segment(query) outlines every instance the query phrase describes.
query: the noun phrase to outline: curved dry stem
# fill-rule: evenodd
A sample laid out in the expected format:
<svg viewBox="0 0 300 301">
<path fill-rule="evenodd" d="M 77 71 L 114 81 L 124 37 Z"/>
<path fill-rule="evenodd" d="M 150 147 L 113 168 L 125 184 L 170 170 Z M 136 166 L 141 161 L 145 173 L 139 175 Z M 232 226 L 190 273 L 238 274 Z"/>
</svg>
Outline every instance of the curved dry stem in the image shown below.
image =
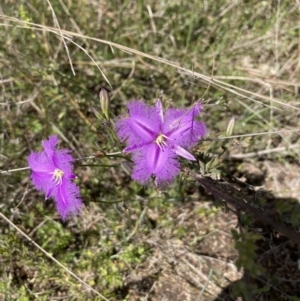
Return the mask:
<svg viewBox="0 0 300 301">
<path fill-rule="evenodd" d="M 72 38 L 76 37 L 94 41 L 102 44 L 109 45 L 113 49 L 114 47 L 130 54 L 142 57 L 176 68 L 177 70 L 187 74 L 216 88 L 221 89 L 256 103 L 272 108 L 278 108 L 268 104 L 265 104 L 263 101 L 271 102 L 289 109 L 300 111 L 300 108 L 294 106 L 283 102 L 279 99 L 268 97 L 261 94 L 255 93 L 228 83 L 219 79 L 196 72 L 194 70 L 188 69 L 180 65 L 180 63 L 175 62 L 134 49 L 117 43 L 84 35 L 80 33 L 73 32 L 39 24 L 22 20 L 2 14 L 0 15 L 0 19 L 10 22 L 17 23 L 19 28 L 34 30 L 41 30 L 53 33 L 61 37 L 63 33 L 65 39 L 72 41 Z M 98 64 L 96 64 L 107 82 L 111 85 Z M 0 23 L 0 26 L 10 26 L 6 23 Z M 260 99 L 260 100 L 253 99 L 254 97 Z"/>
<path fill-rule="evenodd" d="M 59 266 L 64 270 L 70 275 L 78 281 L 95 294 L 100 297 L 105 301 L 109 301 L 109 300 L 89 285 L 69 269 L 57 260 L 46 251 L 40 246 L 36 243 L 27 235 L 19 228 L 4 215 L 0 212 L 0 217 L 6 221 L 9 224 L 19 233 L 24 237 L 51 260 Z"/>
</svg>

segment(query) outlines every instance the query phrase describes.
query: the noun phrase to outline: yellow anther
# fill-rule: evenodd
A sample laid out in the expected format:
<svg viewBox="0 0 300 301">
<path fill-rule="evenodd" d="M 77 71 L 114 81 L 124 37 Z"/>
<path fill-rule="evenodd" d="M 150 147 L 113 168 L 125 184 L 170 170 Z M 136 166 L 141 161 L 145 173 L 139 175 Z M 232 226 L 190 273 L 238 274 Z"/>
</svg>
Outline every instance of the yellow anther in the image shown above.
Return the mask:
<svg viewBox="0 0 300 301">
<path fill-rule="evenodd" d="M 53 173 L 52 179 L 56 185 L 60 185 L 61 184 L 64 173 L 63 171 L 59 169 L 55 169 Z"/>
<path fill-rule="evenodd" d="M 155 139 L 155 143 L 160 147 L 158 148 L 162 149 L 162 147 L 167 145 L 166 140 L 168 137 L 162 134 L 161 134 Z"/>
</svg>

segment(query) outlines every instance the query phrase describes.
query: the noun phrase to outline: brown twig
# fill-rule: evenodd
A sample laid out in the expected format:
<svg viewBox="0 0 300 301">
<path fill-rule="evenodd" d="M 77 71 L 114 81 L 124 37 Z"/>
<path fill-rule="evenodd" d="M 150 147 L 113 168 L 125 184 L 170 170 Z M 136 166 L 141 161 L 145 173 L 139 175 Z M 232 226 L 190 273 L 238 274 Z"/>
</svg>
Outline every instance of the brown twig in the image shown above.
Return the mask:
<svg viewBox="0 0 300 301">
<path fill-rule="evenodd" d="M 274 220 L 263 211 L 249 205 L 252 201 L 248 196 L 244 195 L 227 182 L 221 182 L 205 176 L 192 172 L 190 172 L 191 176 L 196 179 L 197 182 L 218 199 L 222 200 L 227 204 L 230 209 L 235 209 L 235 211 L 242 211 L 251 215 L 255 219 L 260 221 L 270 226 L 277 231 L 290 239 L 295 242 L 300 243 L 300 234 L 297 232 Z"/>
</svg>

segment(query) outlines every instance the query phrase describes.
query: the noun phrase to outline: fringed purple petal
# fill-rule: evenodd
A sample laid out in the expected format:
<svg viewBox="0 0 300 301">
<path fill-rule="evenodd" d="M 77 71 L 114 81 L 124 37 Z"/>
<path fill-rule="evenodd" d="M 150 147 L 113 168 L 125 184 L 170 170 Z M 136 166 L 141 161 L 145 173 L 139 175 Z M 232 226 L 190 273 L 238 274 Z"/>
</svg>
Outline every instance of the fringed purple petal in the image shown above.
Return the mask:
<svg viewBox="0 0 300 301">
<path fill-rule="evenodd" d="M 201 109 L 201 105 L 197 104 L 192 108 L 188 110 L 184 109 L 171 109 L 167 110 L 164 124 L 163 129 L 164 134 L 169 137 L 173 144 L 178 145 L 184 147 L 190 147 L 197 143 L 200 139 L 204 137 L 206 133 L 206 127 L 204 123 L 194 120 L 200 113 Z"/>
<path fill-rule="evenodd" d="M 45 198 L 46 200 L 50 198 L 51 196 L 56 194 L 57 187 L 52 186 L 50 187 L 49 188 L 49 189 L 45 195 Z"/>
<path fill-rule="evenodd" d="M 152 174 L 156 174 L 160 172 L 165 166 L 166 162 L 168 159 L 171 153 L 170 149 L 165 147 L 164 149 L 160 147 L 156 144 L 152 144 L 147 148 L 146 157 L 147 165 Z"/>
<path fill-rule="evenodd" d="M 130 152 L 137 151 L 141 150 L 141 149 L 146 147 L 152 143 L 154 142 L 152 141 L 148 142 L 143 142 L 139 144 L 135 144 L 125 147 L 123 151 L 126 152 Z"/>
<path fill-rule="evenodd" d="M 132 178 L 142 183 L 147 182 L 152 175 L 155 177 L 155 181 L 159 187 L 160 186 L 170 183 L 179 172 L 179 163 L 174 152 L 170 148 L 166 147 L 160 149 L 157 144 L 153 144 L 146 148 L 142 152 L 134 153 L 133 160 L 134 158 L 135 167 L 133 171 Z"/>
<path fill-rule="evenodd" d="M 42 141 L 42 145 L 47 156 L 49 160 L 52 160 L 55 150 L 55 148 L 59 141 L 57 136 L 56 135 L 52 135 L 47 139 L 49 140 L 44 140 Z"/>
<path fill-rule="evenodd" d="M 144 156 L 145 151 L 139 151 L 141 152 L 137 152 L 133 153 L 134 169 L 133 167 L 131 178 L 143 184 L 147 182 L 150 178 L 152 176 L 152 172 L 148 169 L 147 163 L 145 159 L 145 154 Z"/>
<path fill-rule="evenodd" d="M 29 167 L 33 170 L 33 171 L 41 173 L 48 173 L 55 169 L 55 166 L 52 160 L 50 160 L 45 152 L 37 153 L 33 152 L 29 155 L 28 160 Z"/>
<path fill-rule="evenodd" d="M 73 163 L 74 159 L 73 158 L 71 154 L 70 156 L 70 150 L 62 149 L 60 150 L 56 150 L 54 154 L 53 155 L 53 162 L 54 162 L 56 167 L 64 172 L 64 176 L 68 178 L 72 177 L 73 173 L 72 174 L 73 167 Z"/>
<path fill-rule="evenodd" d="M 79 188 L 73 183 L 69 180 L 64 180 L 60 186 L 58 188 L 54 197 L 56 204 L 57 211 L 58 211 L 62 219 L 62 220 L 66 220 L 67 217 L 79 214 L 83 206 L 83 204 L 79 194 Z"/>
<path fill-rule="evenodd" d="M 147 142 L 152 140 L 156 137 L 160 130 L 160 119 L 156 108 L 150 107 L 139 101 L 133 101 L 128 104 L 129 113 L 129 117 L 124 119 L 119 120 L 116 124 L 116 130 L 119 138 L 123 141 L 127 140 L 128 144 L 138 144 L 142 142 Z"/>
<path fill-rule="evenodd" d="M 39 172 L 34 172 L 33 170 L 31 177 L 32 180 L 34 185 L 37 190 L 42 191 L 46 194 L 46 199 L 47 199 L 52 196 L 52 192 L 55 188 L 55 187 L 52 180 L 52 174 L 43 173 Z"/>
</svg>

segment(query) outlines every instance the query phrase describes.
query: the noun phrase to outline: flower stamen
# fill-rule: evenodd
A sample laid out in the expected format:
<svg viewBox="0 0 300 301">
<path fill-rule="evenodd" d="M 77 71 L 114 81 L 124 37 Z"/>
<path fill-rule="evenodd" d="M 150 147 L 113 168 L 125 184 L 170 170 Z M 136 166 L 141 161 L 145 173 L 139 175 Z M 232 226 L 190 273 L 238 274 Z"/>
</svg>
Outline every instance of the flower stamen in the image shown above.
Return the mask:
<svg viewBox="0 0 300 301">
<path fill-rule="evenodd" d="M 55 185 L 60 185 L 62 182 L 62 180 L 64 173 L 63 171 L 57 168 L 56 168 L 53 173 L 52 180 L 54 181 Z"/>
<path fill-rule="evenodd" d="M 155 142 L 162 151 L 162 147 L 166 146 L 167 145 L 166 140 L 167 139 L 169 138 L 163 134 L 161 134 L 155 139 L 154 143 Z"/>
</svg>

